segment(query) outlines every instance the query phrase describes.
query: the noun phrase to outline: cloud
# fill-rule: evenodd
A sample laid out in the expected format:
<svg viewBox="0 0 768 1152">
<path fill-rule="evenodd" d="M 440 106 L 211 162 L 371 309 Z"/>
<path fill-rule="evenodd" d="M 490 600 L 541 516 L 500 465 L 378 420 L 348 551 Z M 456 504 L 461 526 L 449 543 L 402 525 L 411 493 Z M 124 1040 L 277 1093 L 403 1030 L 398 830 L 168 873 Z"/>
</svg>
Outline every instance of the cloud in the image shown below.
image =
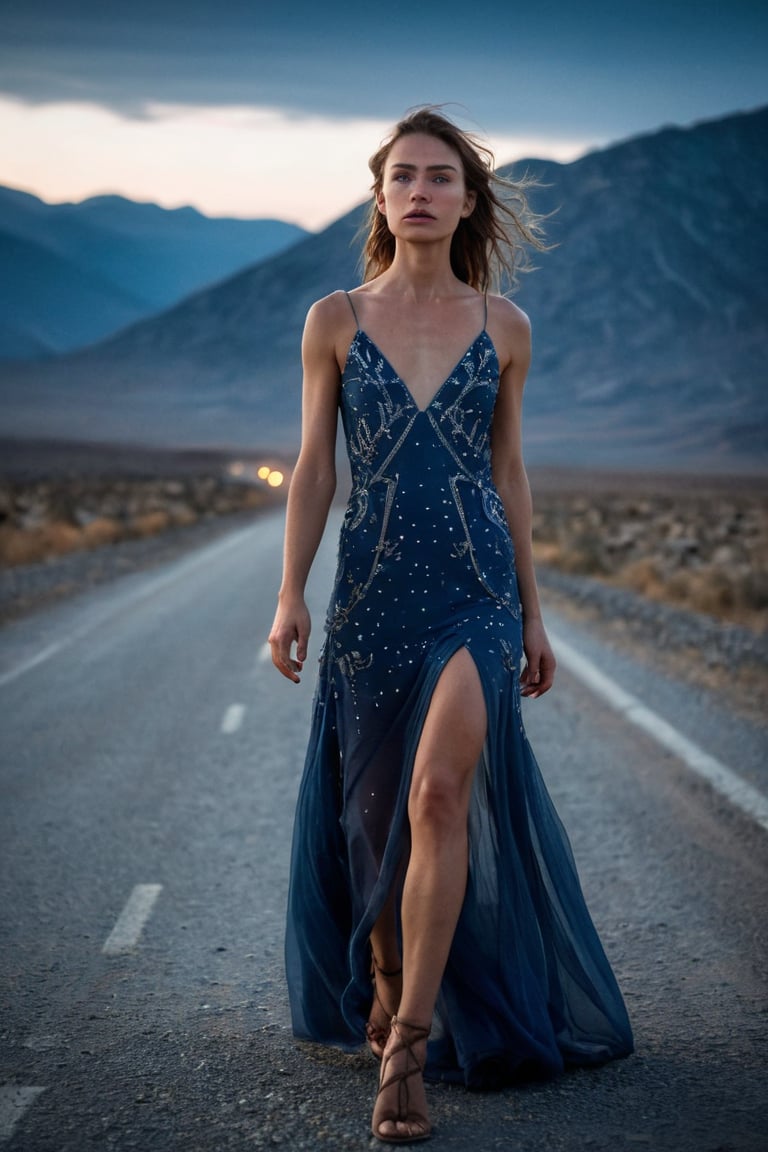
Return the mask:
<svg viewBox="0 0 768 1152">
<path fill-rule="evenodd" d="M 385 7 L 333 0 L 63 0 L 0 0 L 0 174 L 0 180 L 57 200 L 112 191 L 173 206 L 188 202 L 212 214 L 273 215 L 318 227 L 364 197 L 368 186 L 367 158 L 385 131 L 407 108 L 424 103 L 444 104 L 459 124 L 488 135 L 501 162 L 523 155 L 570 159 L 587 149 L 670 123 L 682 124 L 764 104 L 768 98 L 763 48 L 768 32 L 768 6 L 747 0 L 696 0 L 650 0 L 629 6 L 612 0 L 540 0 L 525 12 L 508 0 L 474 0 L 471 5 L 432 0 L 390 0 Z"/>
<path fill-rule="evenodd" d="M 0 90 L 29 102 L 88 101 L 140 118 L 152 103 L 279 107 L 289 113 L 392 120 L 408 107 L 423 102 L 458 102 L 487 130 L 554 130 L 581 138 L 586 134 L 615 137 L 671 120 L 685 121 L 762 103 L 765 97 L 763 37 L 768 27 L 768 6 L 737 0 L 726 7 L 716 0 L 659 0 L 628 6 L 605 0 L 543 0 L 525 13 L 507 0 L 477 0 L 471 5 L 393 0 L 384 8 L 334 0 L 268 0 L 162 0 L 112 0 L 25 0 L 0 11 Z"/>
</svg>

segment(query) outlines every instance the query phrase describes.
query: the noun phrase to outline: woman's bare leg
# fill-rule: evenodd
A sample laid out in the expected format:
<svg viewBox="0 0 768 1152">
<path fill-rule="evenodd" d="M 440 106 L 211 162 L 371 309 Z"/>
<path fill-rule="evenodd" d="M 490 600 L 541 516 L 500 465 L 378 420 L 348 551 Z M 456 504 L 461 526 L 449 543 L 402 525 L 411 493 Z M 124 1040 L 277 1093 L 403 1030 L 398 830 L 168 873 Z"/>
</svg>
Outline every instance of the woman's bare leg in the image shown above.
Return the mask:
<svg viewBox="0 0 768 1152">
<path fill-rule="evenodd" d="M 388 1036 L 391 1018 L 399 1009 L 402 987 L 402 962 L 398 938 L 395 907 L 398 884 L 396 882 L 371 932 L 372 974 L 374 985 L 374 994 L 367 1029 L 368 1042 L 375 1057 L 381 1058 Z"/>
<path fill-rule="evenodd" d="M 379 965 L 386 970 L 395 970 L 401 966 L 401 958 L 397 932 L 395 908 L 396 888 L 396 883 L 371 932 L 370 937 L 372 951 Z"/>
<path fill-rule="evenodd" d="M 408 1035 L 407 1023 L 428 1029 L 466 890 L 468 858 L 467 822 L 473 778 L 486 736 L 487 716 L 479 673 L 467 649 L 460 649 L 446 665 L 435 688 L 416 755 L 408 809 L 411 834 L 411 850 L 402 896 L 403 988 L 398 1015 L 404 1023 L 403 1034 Z M 398 1085 L 381 1093 L 374 1114 L 374 1130 L 383 1135 L 418 1136 L 425 1125 L 385 1119 L 377 1123 L 377 1113 L 396 1111 Z M 411 1067 L 407 1050 L 398 1047 L 399 1038 L 394 1032 L 385 1051 L 383 1073 L 386 1080 L 401 1068 Z M 409 1109 L 427 1117 L 426 1100 L 420 1075 L 408 1077 Z M 427 1041 L 423 1040 L 414 1046 L 414 1053 L 423 1065 Z"/>
</svg>

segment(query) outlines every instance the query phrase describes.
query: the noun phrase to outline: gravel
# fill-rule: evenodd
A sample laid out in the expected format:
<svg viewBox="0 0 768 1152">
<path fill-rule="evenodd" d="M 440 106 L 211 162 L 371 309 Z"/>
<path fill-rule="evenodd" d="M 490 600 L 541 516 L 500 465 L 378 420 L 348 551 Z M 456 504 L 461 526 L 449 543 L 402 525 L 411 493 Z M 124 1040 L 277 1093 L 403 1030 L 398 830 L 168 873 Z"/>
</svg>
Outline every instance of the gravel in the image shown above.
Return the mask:
<svg viewBox="0 0 768 1152">
<path fill-rule="evenodd" d="M 619 621 L 626 632 L 640 640 L 652 639 L 656 646 L 681 650 L 693 649 L 704 654 L 705 661 L 710 667 L 727 666 L 747 662 L 768 668 L 768 637 L 731 623 L 719 621 L 709 616 L 646 598 L 631 590 L 611 585 L 590 577 L 570 575 L 541 565 L 536 572 L 541 589 L 566 598 L 578 606 L 592 610 L 608 621 Z"/>
</svg>

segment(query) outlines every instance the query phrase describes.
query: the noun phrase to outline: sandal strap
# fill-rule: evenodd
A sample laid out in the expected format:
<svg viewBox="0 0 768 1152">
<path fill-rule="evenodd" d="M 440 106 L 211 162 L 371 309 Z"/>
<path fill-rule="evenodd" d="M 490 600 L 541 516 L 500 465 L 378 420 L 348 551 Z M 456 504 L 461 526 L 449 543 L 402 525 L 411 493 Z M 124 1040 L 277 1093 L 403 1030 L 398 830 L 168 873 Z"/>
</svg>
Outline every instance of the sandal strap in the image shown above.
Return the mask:
<svg viewBox="0 0 768 1152">
<path fill-rule="evenodd" d="M 377 982 L 377 977 L 381 976 L 388 979 L 396 978 L 402 974 L 402 968 L 392 971 L 388 971 L 382 968 L 372 953 L 372 961 L 373 965 L 371 973 L 371 978 L 373 986 L 373 995 L 374 999 L 385 1013 L 389 1013 L 390 1009 L 383 1002 L 379 993 Z M 385 1029 L 380 1029 L 388 1034 L 390 1027 L 389 1020 Z"/>
<path fill-rule="evenodd" d="M 380 1086 L 380 1091 L 393 1084 L 406 1080 L 417 1073 L 422 1074 L 424 1070 L 424 1066 L 414 1053 L 413 1046 L 427 1039 L 431 1028 L 407 1022 L 394 1015 L 391 1022 L 391 1029 L 397 1036 L 398 1046 L 385 1055 L 384 1079 Z M 386 1074 L 391 1058 L 396 1052 L 407 1050 L 409 1059 L 407 1068 L 400 1072 L 393 1072 L 390 1077 Z M 415 1034 L 408 1038 L 403 1035 L 401 1028 L 409 1029 Z"/>
<path fill-rule="evenodd" d="M 428 1038 L 431 1030 L 431 1026 L 423 1026 L 404 1020 L 396 1015 L 392 1017 L 391 1025 L 398 1033 L 405 1047 L 409 1048 L 414 1044 Z M 400 1032 L 401 1026 L 408 1029 L 417 1034 L 409 1040 L 402 1036 Z"/>
<path fill-rule="evenodd" d="M 402 975 L 402 966 L 394 970 L 386 970 L 381 966 L 373 953 L 371 953 L 371 957 L 374 970 L 372 974 L 375 981 L 376 975 L 381 975 L 386 978 L 394 978 Z"/>
<path fill-rule="evenodd" d="M 424 1067 L 413 1051 L 413 1046 L 427 1039 L 431 1028 L 412 1023 L 393 1016 L 390 1029 L 397 1035 L 397 1046 L 384 1055 L 382 1073 L 377 1098 L 387 1089 L 398 1086 L 398 1100 L 396 1108 L 391 1106 L 378 1115 L 374 1112 L 376 1122 L 372 1133 L 380 1140 L 391 1143 L 408 1143 L 427 1139 L 431 1133 L 431 1126 L 427 1115 L 411 1107 L 409 1090 L 407 1082 L 411 1077 L 422 1074 Z M 381 1132 L 381 1126 L 383 1122 L 404 1123 L 422 1129 L 409 1135 L 389 1135 Z M 406 1066 L 402 1071 L 389 1073 L 388 1067 L 392 1057 L 404 1050 L 408 1052 Z M 413 1034 L 406 1037 L 400 1029 L 408 1029 Z"/>
</svg>

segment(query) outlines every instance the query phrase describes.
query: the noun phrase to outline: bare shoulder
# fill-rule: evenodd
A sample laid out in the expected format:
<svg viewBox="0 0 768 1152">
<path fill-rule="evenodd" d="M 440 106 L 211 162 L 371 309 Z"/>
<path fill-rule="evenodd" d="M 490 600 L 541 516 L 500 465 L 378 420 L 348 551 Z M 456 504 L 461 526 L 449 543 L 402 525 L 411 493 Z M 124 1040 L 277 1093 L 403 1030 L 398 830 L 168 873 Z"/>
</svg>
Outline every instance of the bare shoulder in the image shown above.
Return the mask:
<svg viewBox="0 0 768 1152">
<path fill-rule="evenodd" d="M 524 334 L 530 332 L 530 322 L 528 316 L 520 307 L 507 297 L 498 295 L 488 295 L 488 314 L 489 322 L 496 322 L 505 327 L 517 330 Z"/>
<path fill-rule="evenodd" d="M 304 352 L 332 354 L 341 365 L 356 327 L 354 317 L 347 294 L 339 289 L 313 303 L 307 314 L 304 331 Z"/>
<path fill-rule="evenodd" d="M 320 329 L 331 332 L 340 326 L 348 326 L 354 319 L 347 293 L 342 290 L 337 290 L 313 303 L 307 313 L 306 324 L 308 329 Z"/>
<path fill-rule="evenodd" d="M 530 359 L 531 335 L 531 325 L 527 315 L 517 304 L 505 297 L 489 294 L 487 328 L 496 349 L 502 374 L 512 364 L 527 366 Z"/>
</svg>

